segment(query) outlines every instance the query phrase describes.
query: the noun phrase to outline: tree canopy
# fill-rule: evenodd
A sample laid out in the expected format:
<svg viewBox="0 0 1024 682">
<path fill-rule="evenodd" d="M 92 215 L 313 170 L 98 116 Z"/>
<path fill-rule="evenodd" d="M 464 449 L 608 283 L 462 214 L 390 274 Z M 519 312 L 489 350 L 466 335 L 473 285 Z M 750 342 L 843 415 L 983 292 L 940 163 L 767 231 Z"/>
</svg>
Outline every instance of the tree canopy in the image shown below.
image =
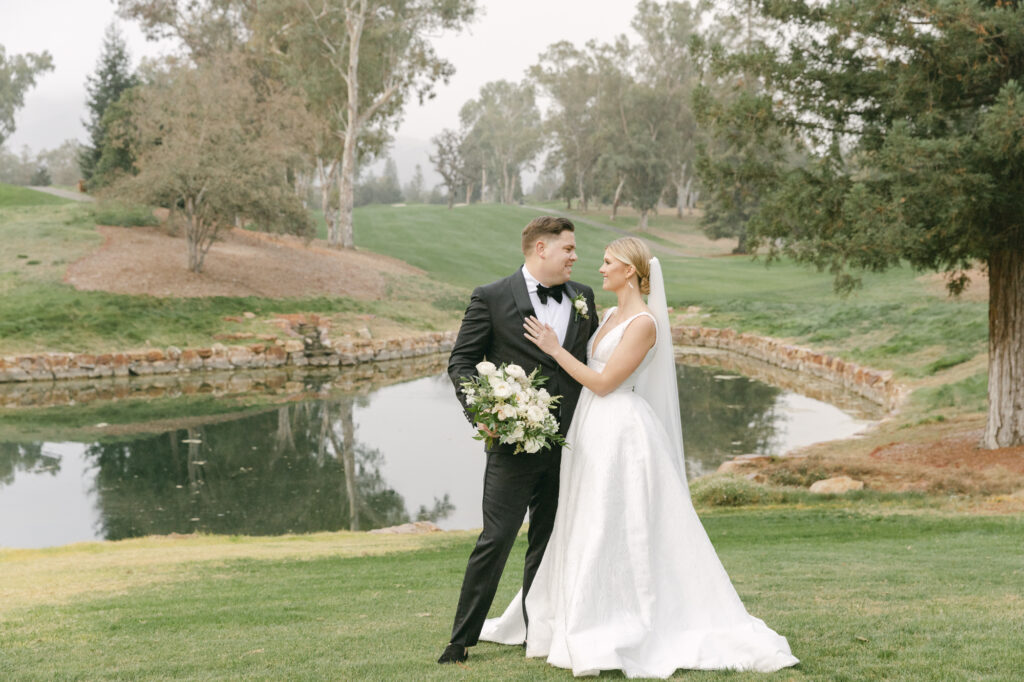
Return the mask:
<svg viewBox="0 0 1024 682">
<path fill-rule="evenodd" d="M 24 94 L 35 85 L 38 76 L 53 69 L 53 62 L 49 52 L 29 53 L 22 55 L 7 55 L 4 47 L 0 44 L 0 146 L 4 143 L 15 130 L 15 114 L 24 104 Z"/>
<path fill-rule="evenodd" d="M 757 9 L 765 19 L 779 23 L 786 40 L 761 47 L 753 58 L 725 60 L 729 69 L 755 74 L 765 86 L 754 102 L 743 102 L 748 120 L 768 119 L 810 150 L 804 163 L 784 169 L 772 191 L 762 199 L 748 226 L 751 243 L 773 257 L 784 254 L 833 272 L 839 290 L 857 285 L 856 269 L 879 271 L 905 263 L 917 268 L 946 272 L 950 292 L 957 293 L 969 284 L 971 267 L 980 262 L 988 270 L 990 309 L 989 421 L 983 442 L 989 447 L 1024 444 L 1024 87 L 1024 13 L 1019 2 L 996 0 L 833 0 L 826 2 L 760 0 Z"/>
</svg>

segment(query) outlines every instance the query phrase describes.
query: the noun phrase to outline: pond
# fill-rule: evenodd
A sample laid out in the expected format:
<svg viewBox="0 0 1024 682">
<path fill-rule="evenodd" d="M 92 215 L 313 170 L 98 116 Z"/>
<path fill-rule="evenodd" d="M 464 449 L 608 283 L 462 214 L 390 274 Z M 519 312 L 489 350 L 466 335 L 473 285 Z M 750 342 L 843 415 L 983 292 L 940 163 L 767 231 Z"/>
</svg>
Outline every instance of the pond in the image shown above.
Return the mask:
<svg viewBox="0 0 1024 682">
<path fill-rule="evenodd" d="M 243 383 L 237 393 L 219 388 L 191 392 L 132 388 L 130 395 L 104 395 L 102 386 L 73 394 L 28 401 L 47 404 L 0 410 L 0 547 L 43 547 L 87 540 L 113 540 L 152 534 L 201 533 L 260 535 L 384 527 L 414 520 L 431 520 L 447 530 L 479 527 L 484 456 L 454 397 L 451 385 L 440 365 L 414 368 L 419 378 L 392 377 L 391 384 L 346 385 L 339 393 L 337 378 L 315 373 L 276 382 Z M 868 403 L 847 397 L 842 409 L 798 385 L 794 390 L 749 377 L 757 371 L 729 369 L 724 357 L 677 365 L 688 474 L 692 478 L 715 470 L 722 461 L 746 453 L 778 454 L 810 443 L 853 435 L 878 416 Z"/>
</svg>

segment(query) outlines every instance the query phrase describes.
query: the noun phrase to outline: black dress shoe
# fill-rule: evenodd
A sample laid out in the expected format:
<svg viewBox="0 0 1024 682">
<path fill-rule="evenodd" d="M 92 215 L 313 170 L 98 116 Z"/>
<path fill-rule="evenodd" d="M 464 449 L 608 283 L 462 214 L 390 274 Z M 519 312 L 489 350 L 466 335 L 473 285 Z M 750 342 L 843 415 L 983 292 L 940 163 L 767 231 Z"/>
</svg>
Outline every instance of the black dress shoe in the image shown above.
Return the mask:
<svg viewBox="0 0 1024 682">
<path fill-rule="evenodd" d="M 467 660 L 468 656 L 468 650 L 465 646 L 454 644 L 449 644 L 440 657 L 437 662 L 440 664 L 461 663 Z"/>
</svg>

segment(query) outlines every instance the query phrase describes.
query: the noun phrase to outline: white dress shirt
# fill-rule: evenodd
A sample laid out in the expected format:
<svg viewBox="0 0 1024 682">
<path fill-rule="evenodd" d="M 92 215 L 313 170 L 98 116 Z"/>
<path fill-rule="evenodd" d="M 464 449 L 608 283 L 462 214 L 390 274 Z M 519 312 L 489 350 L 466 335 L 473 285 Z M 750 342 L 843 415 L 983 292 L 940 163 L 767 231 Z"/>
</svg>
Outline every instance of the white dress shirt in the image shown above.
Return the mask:
<svg viewBox="0 0 1024 682">
<path fill-rule="evenodd" d="M 532 275 L 524 264 L 522 269 L 530 299 L 537 317 L 541 322 L 549 325 L 555 330 L 560 344 L 564 344 L 573 306 L 567 291 L 563 293 L 562 301 L 558 302 L 548 296 L 546 303 L 542 304 L 537 293 L 538 280 Z"/>
</svg>

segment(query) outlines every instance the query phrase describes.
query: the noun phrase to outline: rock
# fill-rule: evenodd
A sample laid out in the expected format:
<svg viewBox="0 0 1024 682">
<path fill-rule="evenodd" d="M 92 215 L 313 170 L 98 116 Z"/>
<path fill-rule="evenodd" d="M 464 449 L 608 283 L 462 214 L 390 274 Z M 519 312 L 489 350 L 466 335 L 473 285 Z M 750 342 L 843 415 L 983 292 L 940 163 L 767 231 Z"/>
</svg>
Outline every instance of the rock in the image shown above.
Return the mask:
<svg viewBox="0 0 1024 682">
<path fill-rule="evenodd" d="M 840 494 L 854 490 L 860 490 L 864 488 L 864 482 L 853 479 L 847 476 L 841 476 L 817 481 L 810 486 L 810 492 L 820 494 Z"/>
<path fill-rule="evenodd" d="M 255 314 L 249 311 L 245 311 L 244 313 L 243 311 L 243 317 L 247 319 L 253 319 L 257 316 Z"/>
<path fill-rule="evenodd" d="M 357 330 L 357 336 L 361 338 L 368 339 L 372 339 L 372 334 L 368 327 L 364 326 Z"/>
<path fill-rule="evenodd" d="M 371 534 L 422 534 L 442 531 L 439 527 L 432 523 L 427 521 L 419 521 L 400 525 L 368 531 Z"/>
<path fill-rule="evenodd" d="M 738 473 L 749 465 L 758 465 L 771 462 L 773 458 L 769 455 L 753 454 L 747 454 L 738 456 L 721 464 L 716 471 L 716 473 Z"/>
<path fill-rule="evenodd" d="M 305 347 L 303 341 L 296 339 L 290 339 L 285 341 L 284 346 L 285 353 L 300 353 L 304 351 Z"/>
</svg>

